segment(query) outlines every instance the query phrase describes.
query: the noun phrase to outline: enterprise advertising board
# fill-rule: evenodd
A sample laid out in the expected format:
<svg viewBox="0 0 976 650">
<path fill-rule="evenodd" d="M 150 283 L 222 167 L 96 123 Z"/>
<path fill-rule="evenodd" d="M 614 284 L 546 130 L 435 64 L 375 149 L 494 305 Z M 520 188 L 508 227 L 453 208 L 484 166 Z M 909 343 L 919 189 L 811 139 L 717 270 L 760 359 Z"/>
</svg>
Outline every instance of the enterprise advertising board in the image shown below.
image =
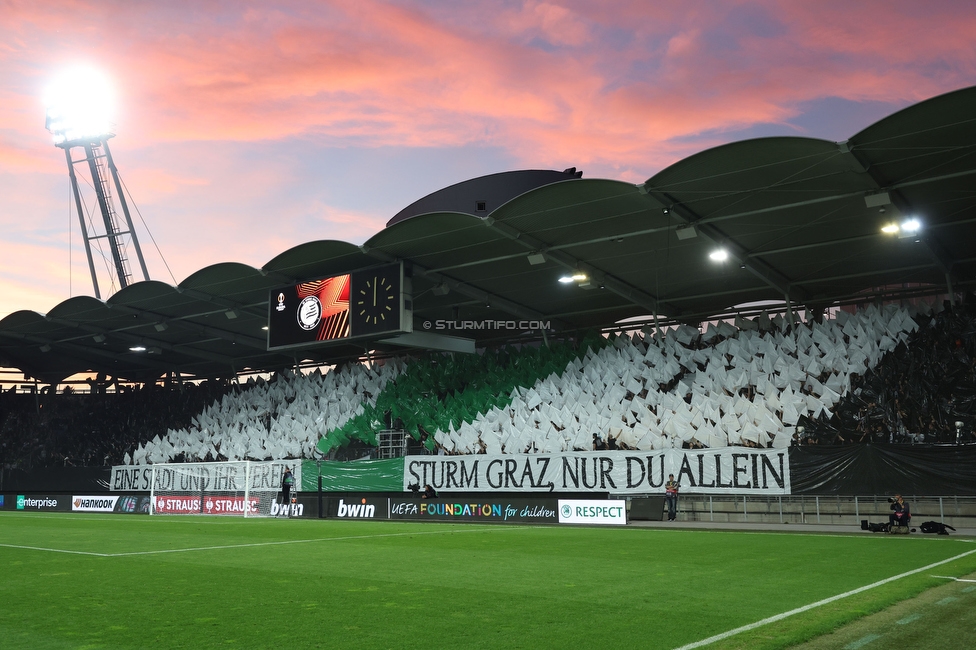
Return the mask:
<svg viewBox="0 0 976 650">
<path fill-rule="evenodd" d="M 64 495 L 16 495 L 16 509 L 23 511 L 71 511 L 71 497 Z"/>
</svg>

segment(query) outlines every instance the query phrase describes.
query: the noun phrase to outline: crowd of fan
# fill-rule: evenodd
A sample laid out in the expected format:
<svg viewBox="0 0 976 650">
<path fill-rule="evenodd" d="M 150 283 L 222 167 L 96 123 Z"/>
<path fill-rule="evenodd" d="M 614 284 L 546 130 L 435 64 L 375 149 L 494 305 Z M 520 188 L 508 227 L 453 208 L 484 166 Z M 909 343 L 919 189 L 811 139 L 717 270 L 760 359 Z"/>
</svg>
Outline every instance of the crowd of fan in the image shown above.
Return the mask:
<svg viewBox="0 0 976 650">
<path fill-rule="evenodd" d="M 943 444 L 976 442 L 976 300 L 969 296 L 965 302 L 952 305 L 946 302 L 940 312 L 926 315 L 921 313 L 914 317 L 920 328 L 909 340 L 884 357 L 874 369 L 852 380 L 851 392 L 836 406 L 834 417 L 801 422 L 805 429 L 797 441 L 803 444 L 835 444 L 854 443 Z"/>
<path fill-rule="evenodd" d="M 946 303 L 940 311 L 931 314 L 919 313 L 914 317 L 920 328 L 909 340 L 882 357 L 875 369 L 851 377 L 851 389 L 836 405 L 832 413 L 823 413 L 817 418 L 801 417 L 795 430 L 793 444 L 894 443 L 976 443 L 976 298 L 954 306 Z M 102 377 L 91 382 L 90 392 L 42 390 L 35 394 L 0 391 L 0 468 L 108 465 L 122 464 L 125 454 L 172 429 L 192 427 L 194 417 L 228 393 L 247 389 L 236 382 L 209 381 L 198 384 L 147 384 L 143 386 L 112 385 Z M 602 446 L 608 442 L 595 439 L 592 444 Z"/>
<path fill-rule="evenodd" d="M 143 386 L 110 385 L 101 378 L 92 383 L 90 392 L 67 391 L 56 393 L 43 390 L 35 394 L 0 391 L 0 468 L 109 465 L 120 464 L 127 451 L 175 426 L 188 426 L 192 416 L 236 386 L 232 383 L 209 381 L 198 384 L 169 385 L 147 384 Z"/>
</svg>

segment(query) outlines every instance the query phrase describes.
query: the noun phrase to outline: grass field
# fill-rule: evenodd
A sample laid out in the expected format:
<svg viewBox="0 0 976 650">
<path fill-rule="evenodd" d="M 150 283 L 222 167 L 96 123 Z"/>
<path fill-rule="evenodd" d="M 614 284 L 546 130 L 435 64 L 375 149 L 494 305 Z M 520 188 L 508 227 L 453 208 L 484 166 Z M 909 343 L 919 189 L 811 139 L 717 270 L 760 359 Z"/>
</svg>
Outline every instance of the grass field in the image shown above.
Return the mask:
<svg viewBox="0 0 976 650">
<path fill-rule="evenodd" d="M 679 648 L 945 560 L 952 560 L 706 645 L 710 648 L 781 648 L 819 637 L 936 586 L 958 585 L 954 603 L 976 611 L 976 590 L 937 576 L 963 576 L 976 572 L 976 543 L 962 538 L 663 530 L 658 528 L 525 527 L 318 520 L 289 520 L 20 513 L 0 513 L 0 648 L 339 648 Z"/>
</svg>

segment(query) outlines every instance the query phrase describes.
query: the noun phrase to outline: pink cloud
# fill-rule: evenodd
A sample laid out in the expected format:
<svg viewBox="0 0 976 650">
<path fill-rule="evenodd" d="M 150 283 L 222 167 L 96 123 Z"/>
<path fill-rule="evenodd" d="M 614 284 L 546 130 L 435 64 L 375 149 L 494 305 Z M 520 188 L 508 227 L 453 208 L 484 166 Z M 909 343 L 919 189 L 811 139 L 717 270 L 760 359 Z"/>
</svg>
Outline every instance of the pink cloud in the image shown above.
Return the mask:
<svg viewBox="0 0 976 650">
<path fill-rule="evenodd" d="M 722 8 L 694 3 L 683 12 L 621 2 L 598 13 L 584 5 L 533 2 L 495 14 L 484 7 L 467 11 L 462 22 L 441 20 L 435 11 L 366 0 L 325 5 L 293 3 L 284 10 L 253 5 L 223 28 L 205 5 L 199 22 L 180 22 L 161 10 L 130 5 L 99 11 L 87 26 L 100 36 L 92 53 L 112 61 L 133 105 L 119 127 L 155 140 L 211 139 L 266 140 L 318 133 L 375 145 L 446 146 L 483 142 L 512 149 L 522 159 L 544 146 L 556 158 L 578 157 L 607 164 L 641 165 L 647 153 L 672 139 L 763 122 L 782 122 L 795 116 L 799 103 L 825 95 L 905 103 L 965 84 L 971 65 L 933 77 L 929 67 L 943 60 L 964 60 L 972 53 L 976 22 L 964 14 L 952 20 L 938 10 L 911 15 L 911 6 L 837 6 L 830 10 L 795 3 L 739 4 Z M 726 34 L 734 49 L 718 51 L 713 42 L 727 20 L 753 6 L 785 30 L 773 39 L 750 33 Z M 598 37 L 609 29 L 633 34 L 623 47 Z M 163 20 L 159 28 L 144 30 L 143 22 Z M 535 46 L 533 38 L 552 45 L 553 51 Z M 73 17 L 85 24 L 80 6 Z"/>
<path fill-rule="evenodd" d="M 582 166 L 587 175 L 641 181 L 666 165 L 757 125 L 778 124 L 788 133 L 806 103 L 827 97 L 883 102 L 894 108 L 973 83 L 976 78 L 976 17 L 967 4 L 733 2 L 566 2 L 530 0 L 520 4 L 387 2 L 372 0 L 233 4 L 66 1 L 48 5 L 16 0 L 6 3 L 0 22 L 0 172 L 4 188 L 29 187 L 0 220 L 9 225 L 27 210 L 37 211 L 48 229 L 64 223 L 64 195 L 40 197 L 45 188 L 64 186 L 64 161 L 44 130 L 38 91 L 59 68 L 80 58 L 98 64 L 118 81 L 122 103 L 114 152 L 127 182 L 153 226 L 178 280 L 215 261 L 236 260 L 259 266 L 283 249 L 320 236 L 364 240 L 392 216 L 331 205 L 328 197 L 287 196 L 294 171 L 280 161 L 221 159 L 238 144 L 288 152 L 288 142 L 305 141 L 336 147 L 493 148 L 524 167 Z M 0 276 L 32 259 L 9 253 L 21 239 L 6 237 Z M 49 249 L 51 278 L 62 260 Z M 222 232 L 233 238 L 233 248 L 213 234 Z M 188 228 L 211 236 L 186 238 Z"/>
</svg>

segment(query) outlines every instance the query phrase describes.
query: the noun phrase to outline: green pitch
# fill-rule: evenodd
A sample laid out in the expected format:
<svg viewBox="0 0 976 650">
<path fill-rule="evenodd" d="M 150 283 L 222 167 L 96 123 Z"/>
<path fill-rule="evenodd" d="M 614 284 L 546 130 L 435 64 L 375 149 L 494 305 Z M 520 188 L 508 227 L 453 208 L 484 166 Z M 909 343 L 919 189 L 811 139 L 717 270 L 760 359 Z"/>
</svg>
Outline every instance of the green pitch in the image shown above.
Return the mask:
<svg viewBox="0 0 976 650">
<path fill-rule="evenodd" d="M 318 648 L 677 648 L 948 559 L 952 561 L 723 639 L 706 648 L 778 648 L 811 638 L 947 581 L 932 575 L 960 576 L 976 572 L 976 544 L 961 538 L 820 535 L 690 531 L 641 528 L 530 527 L 317 520 L 289 520 L 12 513 L 0 513 L 0 648 Z"/>
</svg>

